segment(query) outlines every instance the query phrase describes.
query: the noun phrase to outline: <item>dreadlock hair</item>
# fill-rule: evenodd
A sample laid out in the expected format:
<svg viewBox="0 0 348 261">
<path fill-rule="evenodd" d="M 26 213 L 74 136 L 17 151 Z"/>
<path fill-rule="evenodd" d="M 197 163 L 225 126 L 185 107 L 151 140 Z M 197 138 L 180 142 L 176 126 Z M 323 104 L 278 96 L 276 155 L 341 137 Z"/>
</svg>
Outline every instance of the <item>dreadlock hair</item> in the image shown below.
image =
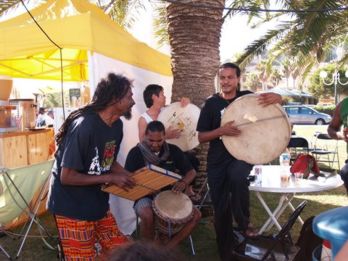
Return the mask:
<svg viewBox="0 0 348 261">
<path fill-rule="evenodd" d="M 73 121 L 82 115 L 86 113 L 98 112 L 101 111 L 111 104 L 111 102 L 117 102 L 124 98 L 127 93 L 131 87 L 131 83 L 126 77 L 112 73 L 109 73 L 106 78 L 102 79 L 98 84 L 93 96 L 92 101 L 87 105 L 76 110 L 71 113 L 60 128 L 56 136 L 57 145 L 61 144 L 64 138 L 67 133 L 68 129 Z"/>
<path fill-rule="evenodd" d="M 143 93 L 143 96 L 146 107 L 149 108 L 153 105 L 152 95 L 156 95 L 158 97 L 160 93 L 160 92 L 164 90 L 162 86 L 155 84 L 151 84 L 147 86 L 146 87 Z"/>
<path fill-rule="evenodd" d="M 219 66 L 219 70 L 222 69 L 226 69 L 230 68 L 231 69 L 235 69 L 237 77 L 240 78 L 241 74 L 241 70 L 239 66 L 237 64 L 229 62 L 225 63 L 224 63 Z M 240 83 L 238 83 L 238 92 L 240 89 L 241 88 Z"/>
</svg>

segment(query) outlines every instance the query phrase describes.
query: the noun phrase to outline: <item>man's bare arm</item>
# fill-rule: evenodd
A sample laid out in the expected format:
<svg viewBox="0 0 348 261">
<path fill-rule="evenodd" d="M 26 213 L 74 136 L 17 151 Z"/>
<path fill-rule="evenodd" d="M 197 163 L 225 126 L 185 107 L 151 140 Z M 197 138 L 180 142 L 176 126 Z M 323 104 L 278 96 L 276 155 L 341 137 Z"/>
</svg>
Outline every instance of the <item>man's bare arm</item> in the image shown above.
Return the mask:
<svg viewBox="0 0 348 261">
<path fill-rule="evenodd" d="M 344 135 L 340 132 L 341 126 L 342 126 L 342 122 L 340 118 L 340 111 L 341 103 L 339 103 L 336 107 L 335 111 L 334 112 L 333 117 L 328 127 L 327 131 L 329 136 L 334 139 L 345 139 Z"/>
<path fill-rule="evenodd" d="M 82 186 L 86 186 L 100 184 L 114 184 L 120 187 L 125 188 L 130 188 L 134 186 L 134 182 L 128 171 L 123 168 L 116 162 L 112 167 L 111 172 L 106 174 L 100 175 L 87 175 L 70 168 L 62 168 L 60 180 L 63 185 Z"/>
<path fill-rule="evenodd" d="M 198 134 L 198 139 L 200 143 L 208 142 L 215 139 L 220 137 L 224 135 L 229 136 L 236 136 L 240 135 L 241 131 L 234 125 L 234 121 L 229 121 L 231 122 L 227 122 L 225 125 L 221 126 L 220 127 L 210 131 L 200 132 Z"/>
<path fill-rule="evenodd" d="M 185 190 L 192 182 L 196 176 L 196 172 L 193 168 L 192 170 L 188 171 L 182 179 L 175 183 L 172 190 L 176 192 L 181 192 Z"/>
<path fill-rule="evenodd" d="M 275 93 L 269 92 L 271 93 L 264 93 L 260 94 L 258 100 L 260 105 L 267 106 L 273 104 L 282 104 L 282 99 L 281 95 Z"/>
</svg>

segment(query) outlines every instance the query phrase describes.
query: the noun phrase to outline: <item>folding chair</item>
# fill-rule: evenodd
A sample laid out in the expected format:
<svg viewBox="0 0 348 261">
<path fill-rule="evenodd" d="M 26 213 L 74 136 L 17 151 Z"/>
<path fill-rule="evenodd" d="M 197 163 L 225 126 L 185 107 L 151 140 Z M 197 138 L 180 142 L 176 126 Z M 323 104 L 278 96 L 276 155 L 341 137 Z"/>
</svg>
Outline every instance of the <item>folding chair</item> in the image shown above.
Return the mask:
<svg viewBox="0 0 348 261">
<path fill-rule="evenodd" d="M 210 197 L 209 192 L 210 192 L 209 188 L 208 179 L 206 178 L 205 177 L 204 181 L 200 187 L 195 193 L 194 195 L 190 197 L 193 203 L 194 207 L 195 207 L 199 210 L 202 211 L 202 208 L 205 207 L 213 208 Z M 192 237 L 192 235 L 189 235 L 188 240 L 189 238 L 192 255 L 195 255 L 195 251 L 194 244 Z"/>
<path fill-rule="evenodd" d="M 2 245 L 0 243 L 0 249 L 1 251 L 7 258 L 11 260 L 11 257 L 8 252 L 4 249 Z"/>
<path fill-rule="evenodd" d="M 23 235 L 16 257 L 18 258 L 34 222 L 38 225 L 40 233 L 44 230 L 48 236 L 49 234 L 47 231 L 40 223 L 37 216 L 40 206 L 44 199 L 47 193 L 49 181 L 53 160 L 49 160 L 44 162 L 24 167 L 12 169 L 0 169 L 1 177 L 1 183 L 4 189 L 1 197 L 4 197 L 5 204 L 2 208 L 6 208 L 7 212 L 1 212 L 4 213 L 11 213 L 8 215 L 0 215 L 0 223 L 5 224 L 9 224 L 14 219 L 24 214 L 28 216 L 29 220 L 24 225 L 20 234 Z M 41 234 L 42 241 L 50 248 L 53 249 L 47 242 Z"/>
<path fill-rule="evenodd" d="M 291 157 L 290 160 L 290 162 L 294 162 L 298 154 L 303 152 L 308 153 L 309 149 L 309 145 L 307 140 L 305 138 L 301 137 L 291 137 L 288 145 L 287 148 L 289 148 Z"/>
<path fill-rule="evenodd" d="M 296 220 L 299 216 L 303 210 L 307 203 L 307 201 L 304 201 L 299 204 L 295 210 L 290 216 L 287 222 L 283 225 L 281 229 L 276 235 L 268 236 L 261 235 L 254 238 L 245 238 L 235 250 L 234 254 L 235 260 L 265 260 L 271 257 L 273 261 L 280 260 L 275 256 L 283 255 L 289 261 L 289 249 L 294 245 L 291 236 L 290 232 Z"/>
<path fill-rule="evenodd" d="M 340 169 L 340 165 L 338 151 L 338 140 L 332 139 L 328 134 L 322 133 L 318 133 L 318 132 L 313 136 L 315 136 L 315 140 L 314 147 L 310 152 L 316 159 L 318 163 L 328 163 L 330 168 L 333 169 L 335 163 L 337 163 L 338 167 L 338 169 Z"/>
<path fill-rule="evenodd" d="M 195 204 L 196 207 L 200 210 L 204 207 L 208 206 L 211 207 L 212 207 L 212 205 L 209 193 L 210 193 L 210 190 L 207 178 L 206 177 L 204 181 L 202 184 L 200 189 L 195 193 L 194 198 L 192 196 L 191 198 Z M 199 196 L 196 196 L 197 195 Z"/>
</svg>

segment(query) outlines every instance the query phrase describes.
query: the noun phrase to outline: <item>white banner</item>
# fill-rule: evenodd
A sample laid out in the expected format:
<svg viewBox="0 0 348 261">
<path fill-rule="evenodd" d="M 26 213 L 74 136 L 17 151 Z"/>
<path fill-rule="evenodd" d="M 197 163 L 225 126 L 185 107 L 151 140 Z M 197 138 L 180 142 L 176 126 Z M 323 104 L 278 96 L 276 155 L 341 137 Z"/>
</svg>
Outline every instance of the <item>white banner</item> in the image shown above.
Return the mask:
<svg viewBox="0 0 348 261">
<path fill-rule="evenodd" d="M 142 69 L 120 61 L 115 60 L 97 53 L 89 53 L 89 73 L 91 96 L 92 97 L 95 89 L 100 79 L 106 77 L 108 73 L 112 72 L 117 74 L 121 74 L 133 81 L 133 97 L 136 104 L 133 106 L 132 113 L 132 119 L 128 120 L 122 119 L 124 124 L 123 131 L 124 135 L 117 161 L 123 166 L 124 165 L 128 151 L 138 143 L 138 120 L 141 114 L 147 110 L 143 98 L 143 91 L 148 84 L 157 84 L 164 87 L 164 93 L 167 98 L 167 102 L 171 100 L 172 77 L 165 76 Z M 135 214 L 133 208 L 133 201 L 128 200 L 112 195 L 110 197 L 110 207 L 111 211 L 115 217 L 118 225 L 122 233 L 129 235 L 134 232 L 136 224 Z"/>
</svg>

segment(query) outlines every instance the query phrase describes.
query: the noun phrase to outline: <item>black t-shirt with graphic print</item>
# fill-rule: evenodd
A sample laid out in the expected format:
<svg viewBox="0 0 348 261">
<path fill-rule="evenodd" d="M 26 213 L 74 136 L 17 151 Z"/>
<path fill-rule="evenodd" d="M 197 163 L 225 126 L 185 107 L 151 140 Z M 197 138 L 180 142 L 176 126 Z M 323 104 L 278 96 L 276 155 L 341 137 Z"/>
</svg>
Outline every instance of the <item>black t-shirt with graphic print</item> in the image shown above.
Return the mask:
<svg viewBox="0 0 348 261">
<path fill-rule="evenodd" d="M 53 175 L 51 183 L 48 205 L 49 210 L 54 214 L 65 216 L 71 218 L 90 221 L 94 221 L 100 219 L 105 216 L 109 208 L 108 201 L 109 197 L 108 193 L 103 192 L 100 185 L 80 186 L 72 186 L 62 185 L 60 181 L 60 175 L 62 167 L 73 169 L 85 175 L 101 175 L 108 172 L 116 158 L 123 135 L 123 125 L 121 120 L 117 120 L 111 127 L 104 123 L 97 113 L 88 113 L 74 120 L 70 127 L 62 143 L 59 147 L 56 154 L 56 160 L 52 171 Z"/>
<path fill-rule="evenodd" d="M 221 119 L 224 111 L 226 107 L 230 104 L 236 99 L 244 95 L 252 93 L 253 92 L 247 91 L 237 91 L 236 97 L 230 100 L 226 100 L 221 97 L 218 93 L 213 95 L 207 99 L 200 113 L 200 114 L 196 130 L 199 132 L 211 131 L 220 127 L 221 123 Z M 226 149 L 221 139 L 219 138 L 210 141 L 208 155 L 207 159 L 208 163 L 208 166 L 217 165 L 228 160 L 233 160 L 234 158 L 229 153 Z"/>
<path fill-rule="evenodd" d="M 191 164 L 182 150 L 178 147 L 176 145 L 168 144 L 169 150 L 169 156 L 166 161 L 162 161 L 157 165 L 162 168 L 176 173 L 183 176 L 189 171 L 193 169 Z M 134 146 L 130 151 L 127 156 L 125 165 L 125 169 L 131 172 L 133 172 L 146 166 L 144 158 L 138 146 Z M 162 150 L 158 156 L 161 157 L 162 154 Z M 170 189 L 167 187 L 161 190 Z"/>
</svg>

